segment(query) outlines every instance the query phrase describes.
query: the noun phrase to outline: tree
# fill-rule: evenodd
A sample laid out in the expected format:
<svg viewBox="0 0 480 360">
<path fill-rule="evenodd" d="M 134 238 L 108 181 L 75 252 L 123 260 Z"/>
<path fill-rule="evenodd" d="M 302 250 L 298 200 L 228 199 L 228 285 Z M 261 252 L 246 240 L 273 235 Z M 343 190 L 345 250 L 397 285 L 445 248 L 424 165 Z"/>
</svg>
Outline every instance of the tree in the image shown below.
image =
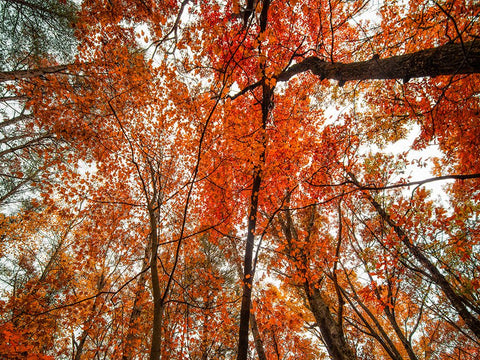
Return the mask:
<svg viewBox="0 0 480 360">
<path fill-rule="evenodd" d="M 60 63 L 47 53 L 19 68 L 11 65 L 0 74 L 6 103 L 26 105 L 13 117 L 6 113 L 4 128 L 19 130 L 7 132 L 2 155 L 14 157 L 6 168 L 10 176 L 2 200 L 13 199 L 24 180 L 37 186 L 38 194 L 28 193 L 23 207 L 4 214 L 4 238 L 17 249 L 14 257 L 2 250 L 2 263 L 12 260 L 4 281 L 14 285 L 5 290 L 6 327 L 0 344 L 11 357 L 17 342 L 33 355 L 129 359 L 238 358 L 294 358 L 368 359 L 373 358 L 410 359 L 476 356 L 479 342 L 478 224 L 479 77 L 480 64 L 478 6 L 470 1 L 386 1 L 376 7 L 363 0 L 245 1 L 136 1 L 128 2 L 90 0 L 82 3 L 75 22 L 76 60 Z M 19 245 L 29 242 L 34 249 L 47 244 L 51 264 L 59 264 L 63 275 L 38 276 L 42 263 L 29 261 L 32 251 Z M 63 242 L 51 242 L 42 230 L 51 216 L 68 235 Z M 12 1 L 18 12 L 35 10 L 57 18 L 53 5 Z M 444 190 L 442 203 L 435 203 L 425 186 L 444 180 L 454 181 Z M 441 155 L 426 160 L 421 152 L 435 147 Z M 388 147 L 403 141 L 404 148 L 391 154 Z M 424 178 L 416 173 L 425 166 L 432 172 Z M 33 336 L 28 332 L 28 324 L 39 331 Z M 77 312 L 82 320 L 69 320 Z M 242 273 L 238 283 L 232 274 Z M 15 231 L 23 223 L 25 231 Z"/>
<path fill-rule="evenodd" d="M 7 0 L 0 4 L 2 20 L 0 27 L 1 58 L 0 77 L 0 90 L 2 98 L 0 110 L 2 117 L 0 125 L 2 149 L 0 155 L 2 162 L 0 204 L 7 205 L 20 200 L 23 192 L 32 193 L 31 183 L 39 180 L 41 174 L 53 164 L 44 160 L 43 151 L 51 151 L 56 146 L 62 146 L 48 130 L 38 127 L 33 114 L 25 103 L 29 97 L 14 85 L 19 79 L 44 77 L 51 73 L 65 72 L 67 67 L 58 63 L 66 64 L 74 60 L 75 46 L 74 27 L 77 7 L 72 2 Z M 42 86 L 41 80 L 36 86 Z"/>
</svg>

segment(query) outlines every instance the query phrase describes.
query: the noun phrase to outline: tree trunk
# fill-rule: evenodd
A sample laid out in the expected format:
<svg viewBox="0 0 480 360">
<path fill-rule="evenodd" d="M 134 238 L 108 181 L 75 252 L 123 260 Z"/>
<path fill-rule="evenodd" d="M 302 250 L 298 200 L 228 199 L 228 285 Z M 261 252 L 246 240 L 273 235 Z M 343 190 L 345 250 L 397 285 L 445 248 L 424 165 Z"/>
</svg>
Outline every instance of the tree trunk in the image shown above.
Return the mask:
<svg viewBox="0 0 480 360">
<path fill-rule="evenodd" d="M 154 307 L 153 330 L 152 335 L 150 356 L 150 360 L 159 360 L 161 355 L 162 332 L 162 328 L 164 305 L 160 287 L 160 281 L 157 266 L 158 245 L 157 222 L 157 218 L 154 210 L 149 209 L 150 222 L 151 232 L 150 236 L 151 240 L 151 249 L 150 268 L 152 288 Z"/>
<path fill-rule="evenodd" d="M 255 314 L 251 306 L 250 319 L 250 326 L 254 340 L 256 350 L 259 360 L 267 360 L 264 348 L 263 343 L 258 327 L 258 323 L 257 323 Z M 237 271 L 239 278 L 243 278 L 242 268 L 239 262 L 235 261 L 235 266 L 236 264 Z M 236 245 L 232 243 L 232 248 L 235 254 L 235 260 L 240 259 Z"/>
<path fill-rule="evenodd" d="M 253 275 L 252 266 L 253 260 L 254 238 L 256 226 L 258 203 L 258 196 L 260 189 L 262 174 L 261 166 L 257 166 L 254 172 L 254 178 L 251 195 L 251 202 L 248 220 L 248 231 L 247 235 L 244 262 L 243 292 L 240 315 L 240 322 L 237 360 L 246 360 L 248 353 L 248 334 L 250 319 L 251 300 L 253 280 Z M 263 152 L 262 157 L 264 157 L 265 152 Z"/>
<path fill-rule="evenodd" d="M 358 80 L 383 79 L 402 79 L 407 82 L 410 78 L 433 77 L 441 75 L 468 74 L 480 72 L 480 39 L 468 42 L 462 43 L 449 43 L 445 45 L 408 54 L 381 59 L 375 55 L 371 60 L 351 63 L 337 63 L 327 62 L 316 57 L 309 57 L 299 63 L 292 65 L 277 76 L 277 81 L 288 81 L 291 77 L 304 72 L 309 71 L 323 79 L 332 79 L 337 80 L 342 84 L 347 81 Z"/>
<path fill-rule="evenodd" d="M 267 360 L 263 344 L 258 327 L 257 321 L 254 313 L 252 313 L 250 317 L 250 324 L 257 354 L 259 360 Z"/>
<path fill-rule="evenodd" d="M 265 162 L 266 148 L 267 143 L 265 130 L 270 110 L 273 92 L 273 88 L 270 88 L 264 84 L 263 86 L 262 109 L 262 126 L 263 132 L 262 147 L 262 151 L 259 158 L 259 164 L 254 167 L 253 181 L 248 219 L 247 235 L 244 262 L 244 267 L 243 292 L 240 316 L 240 324 L 237 360 L 247 360 L 248 350 L 248 334 L 250 319 L 251 300 L 253 280 L 253 270 L 252 266 L 253 262 L 254 239 L 257 220 L 258 201 L 262 178 L 262 169 Z"/>
<path fill-rule="evenodd" d="M 323 298 L 320 290 L 313 284 L 309 283 L 306 270 L 309 266 L 309 261 L 306 254 L 302 251 L 300 255 L 302 263 L 301 269 L 297 269 L 302 275 L 305 280 L 302 285 L 307 298 L 310 309 L 321 332 L 323 341 L 329 354 L 333 360 L 357 360 L 353 351 L 346 342 L 343 330 L 341 323 L 341 319 L 337 322 L 334 318 L 329 307 Z M 281 227 L 288 244 L 289 251 L 293 252 L 292 240 L 294 239 L 296 243 L 299 243 L 299 239 L 290 210 L 285 211 L 285 220 L 279 217 Z M 308 242 L 314 226 L 316 208 L 313 206 L 308 226 L 306 242 Z M 288 197 L 285 204 L 289 204 L 289 199 Z"/>
<path fill-rule="evenodd" d="M 141 299 L 147 279 L 147 275 L 148 273 L 147 268 L 149 267 L 151 255 L 151 244 L 147 244 L 145 248 L 143 264 L 142 265 L 142 273 L 141 273 L 137 283 L 137 289 L 135 293 L 135 298 L 132 310 L 129 321 L 128 330 L 125 342 L 122 360 L 132 360 L 136 346 L 136 342 L 140 335 L 136 331 L 136 326 L 138 325 L 138 321 L 142 312 L 143 304 L 140 303 Z"/>
<path fill-rule="evenodd" d="M 328 306 L 322 297 L 320 292 L 316 287 L 305 281 L 304 288 L 310 308 L 320 329 L 323 340 L 327 348 L 329 354 L 333 360 L 355 360 L 356 356 L 347 344 L 340 326 L 333 317 Z"/>
<path fill-rule="evenodd" d="M 430 274 L 430 278 L 443 292 L 460 316 L 465 322 L 468 328 L 475 334 L 477 338 L 480 338 L 480 320 L 470 313 L 465 305 L 463 300 L 455 291 L 451 285 L 438 269 L 413 242 L 407 235 L 402 228 L 395 223 L 390 216 L 370 194 L 364 191 L 364 195 L 372 205 L 383 220 L 392 227 L 402 243 L 404 244 L 413 256 Z M 354 174 L 350 173 L 348 174 L 356 186 L 361 187 Z"/>
</svg>

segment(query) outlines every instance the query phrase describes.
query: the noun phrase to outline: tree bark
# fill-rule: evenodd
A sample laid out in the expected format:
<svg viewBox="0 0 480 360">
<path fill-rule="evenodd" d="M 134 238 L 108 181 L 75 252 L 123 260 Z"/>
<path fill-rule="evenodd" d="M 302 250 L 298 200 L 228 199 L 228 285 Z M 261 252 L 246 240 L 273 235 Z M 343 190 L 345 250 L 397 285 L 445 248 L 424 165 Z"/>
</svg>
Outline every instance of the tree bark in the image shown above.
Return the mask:
<svg viewBox="0 0 480 360">
<path fill-rule="evenodd" d="M 346 341 L 340 319 L 336 321 L 328 305 L 325 301 L 320 290 L 315 285 L 310 283 L 306 271 L 309 265 L 307 255 L 302 251 L 301 255 L 302 269 L 299 269 L 304 279 L 302 285 L 307 298 L 310 310 L 314 316 L 316 324 L 320 329 L 322 335 L 322 339 L 332 360 L 356 360 L 356 356 Z M 293 219 L 289 210 L 285 211 L 285 220 L 279 218 L 283 233 L 288 244 L 289 252 L 293 251 L 292 239 L 299 243 L 298 234 L 295 228 Z M 306 241 L 307 242 L 313 230 L 316 209 L 313 206 L 311 216 L 309 222 L 307 233 L 308 233 Z M 285 201 L 288 205 L 289 200 Z"/>
<path fill-rule="evenodd" d="M 263 127 L 262 152 L 260 155 L 259 162 L 254 169 L 252 189 L 250 203 L 250 208 L 248 218 L 247 236 L 244 260 L 244 268 L 243 291 L 240 318 L 240 324 L 237 360 L 247 360 L 248 350 L 248 334 L 249 328 L 252 290 L 253 280 L 253 261 L 254 239 L 257 220 L 258 201 L 262 178 L 262 169 L 265 162 L 266 148 L 266 136 L 265 131 L 272 100 L 273 89 L 263 84 L 262 111 L 262 129 Z"/>
<path fill-rule="evenodd" d="M 253 260 L 254 238 L 256 226 L 258 203 L 258 198 L 262 177 L 262 173 L 261 166 L 257 166 L 254 172 L 254 177 L 251 195 L 250 208 L 248 222 L 247 234 L 244 263 L 243 291 L 240 315 L 240 322 L 237 360 L 246 360 L 248 353 L 248 334 L 250 318 L 251 300 L 253 280 L 253 275 L 252 266 Z"/>
<path fill-rule="evenodd" d="M 340 326 L 333 317 L 328 306 L 321 295 L 320 290 L 306 282 L 305 281 L 304 288 L 310 308 L 320 329 L 323 340 L 327 348 L 329 354 L 333 360 L 354 360 L 357 358 L 347 344 Z"/>
<path fill-rule="evenodd" d="M 317 57 L 309 57 L 302 61 L 291 66 L 277 76 L 277 81 L 287 81 L 294 76 L 309 71 L 323 79 L 330 79 L 337 80 L 342 84 L 346 81 L 380 79 L 402 79 L 407 82 L 410 78 L 429 77 L 435 77 L 440 75 L 471 74 L 480 72 L 480 39 L 463 43 L 449 43 L 445 45 L 408 54 L 381 59 L 375 56 L 370 60 L 350 63 L 334 63 L 325 61 Z"/>
<path fill-rule="evenodd" d="M 138 280 L 137 285 L 137 289 L 135 293 L 135 298 L 132 310 L 129 321 L 128 330 L 126 337 L 125 342 L 122 360 L 129 360 L 133 359 L 136 342 L 140 335 L 136 331 L 136 327 L 138 324 L 139 319 L 142 312 L 143 306 L 141 302 L 142 293 L 144 293 L 144 288 L 147 281 L 148 275 L 147 269 L 150 265 L 151 251 L 151 244 L 147 244 L 145 248 L 144 254 L 144 258 L 142 266 L 142 272 Z"/>
<path fill-rule="evenodd" d="M 162 328 L 164 308 L 164 304 L 160 286 L 160 281 L 157 266 L 158 245 L 157 224 L 157 217 L 155 212 L 150 205 L 149 207 L 149 211 L 151 234 L 150 233 L 151 247 L 150 269 L 154 308 L 153 329 L 150 356 L 150 360 L 159 360 L 161 355 L 162 332 Z"/>
<path fill-rule="evenodd" d="M 255 315 L 253 312 L 250 317 L 250 324 L 257 354 L 259 360 L 267 360 L 262 339 L 259 331 L 258 326 Z"/>
<path fill-rule="evenodd" d="M 251 309 L 250 318 L 250 326 L 254 340 L 256 352 L 259 360 L 267 360 L 262 339 L 260 333 L 256 319 L 255 313 Z M 242 269 L 239 262 L 235 261 L 239 278 L 243 277 Z M 235 254 L 235 259 L 239 259 L 239 255 L 235 243 L 232 247 Z"/>
</svg>

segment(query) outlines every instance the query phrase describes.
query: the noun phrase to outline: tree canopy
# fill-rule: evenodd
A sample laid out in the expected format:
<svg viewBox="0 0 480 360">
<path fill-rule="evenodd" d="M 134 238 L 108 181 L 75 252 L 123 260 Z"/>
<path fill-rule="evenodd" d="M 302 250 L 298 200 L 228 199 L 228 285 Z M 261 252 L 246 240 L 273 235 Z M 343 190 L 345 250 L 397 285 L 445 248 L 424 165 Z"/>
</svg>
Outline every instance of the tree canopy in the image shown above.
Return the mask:
<svg viewBox="0 0 480 360">
<path fill-rule="evenodd" d="M 475 0 L 246 0 L 104 0 L 66 1 L 2 0 L 0 86 L 0 359 L 238 359 L 426 360 L 431 359 L 478 359 L 480 346 L 480 5 Z"/>
</svg>

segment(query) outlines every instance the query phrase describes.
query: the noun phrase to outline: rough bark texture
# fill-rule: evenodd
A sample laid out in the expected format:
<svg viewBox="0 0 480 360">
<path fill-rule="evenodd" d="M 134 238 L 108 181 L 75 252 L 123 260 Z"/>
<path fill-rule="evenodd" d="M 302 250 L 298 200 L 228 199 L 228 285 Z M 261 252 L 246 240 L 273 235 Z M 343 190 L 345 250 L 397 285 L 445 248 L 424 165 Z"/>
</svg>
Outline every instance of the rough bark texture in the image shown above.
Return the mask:
<svg viewBox="0 0 480 360">
<path fill-rule="evenodd" d="M 468 74 L 480 72 L 480 40 L 462 43 L 449 43 L 445 45 L 408 54 L 381 59 L 375 56 L 371 60 L 351 63 L 334 63 L 324 61 L 317 57 L 309 57 L 299 63 L 292 65 L 277 77 L 277 81 L 288 81 L 291 77 L 304 72 L 309 71 L 323 79 L 332 79 L 337 80 L 342 84 L 347 81 L 377 79 L 402 79 L 407 82 L 410 78 L 433 77 L 441 75 Z"/>
<path fill-rule="evenodd" d="M 336 321 L 328 305 L 325 301 L 320 290 L 313 284 L 308 281 L 308 275 L 306 271 L 309 265 L 308 257 L 303 252 L 299 255 L 302 263 L 300 271 L 305 279 L 302 285 L 308 301 L 309 308 L 313 315 L 322 335 L 322 339 L 332 360 L 356 360 L 356 356 L 346 341 L 340 319 Z M 286 210 L 284 219 L 279 215 L 279 220 L 286 240 L 287 240 L 289 252 L 292 252 L 294 247 L 292 241 L 299 243 L 298 234 L 295 227 L 294 221 L 289 210 Z M 316 209 L 312 207 L 312 213 L 310 219 L 305 242 L 309 241 L 310 234 L 312 233 L 315 219 L 315 213 Z M 285 201 L 289 204 L 289 198 Z"/>
<path fill-rule="evenodd" d="M 250 319 L 250 324 L 257 354 L 259 360 L 267 360 L 263 344 L 258 327 L 257 321 L 254 313 L 252 313 Z"/>
<path fill-rule="evenodd" d="M 248 335 L 250 319 L 251 300 L 253 279 L 254 274 L 252 265 L 253 265 L 254 238 L 257 220 L 258 201 L 262 178 L 262 169 L 265 162 L 266 148 L 266 139 L 264 134 L 262 145 L 263 149 L 259 159 L 259 164 L 255 167 L 254 171 L 249 213 L 246 244 L 244 260 L 244 267 L 243 292 L 240 316 L 240 322 L 237 360 L 247 360 L 248 350 Z M 265 131 L 274 90 L 264 85 L 263 89 L 262 106 L 262 125 L 263 131 Z"/>
<path fill-rule="evenodd" d="M 151 276 L 154 310 L 153 329 L 150 356 L 150 360 L 159 360 L 161 354 L 162 332 L 162 327 L 164 307 L 160 286 L 159 276 L 157 266 L 158 245 L 157 226 L 157 217 L 154 210 L 149 209 L 151 233 L 150 235 L 152 252 L 151 250 L 150 268 Z"/>
<path fill-rule="evenodd" d="M 240 315 L 240 321 L 239 338 L 237 360 L 246 360 L 248 353 L 248 334 L 250 318 L 251 301 L 253 278 L 252 264 L 253 262 L 254 237 L 256 226 L 258 203 L 258 196 L 262 178 L 261 167 L 257 167 L 255 170 L 251 196 L 251 202 L 249 214 L 248 227 L 244 260 L 243 292 Z"/>
<path fill-rule="evenodd" d="M 125 341 L 125 345 L 122 360 L 129 360 L 133 359 L 135 353 L 136 343 L 140 336 L 136 330 L 143 308 L 143 304 L 141 302 L 142 295 L 145 291 L 145 285 L 147 281 L 148 275 L 148 268 L 150 264 L 151 250 L 150 244 L 147 244 L 144 254 L 144 258 L 142 266 L 142 272 L 138 279 L 137 285 L 137 289 L 135 293 L 135 298 L 132 310 L 129 321 L 128 332 Z"/>
<path fill-rule="evenodd" d="M 322 337 L 329 354 L 333 360 L 354 360 L 357 358 L 346 343 L 343 333 L 340 326 L 333 317 L 328 306 L 325 302 L 319 290 L 314 286 L 309 285 L 307 281 L 304 285 L 305 293 L 306 293 L 310 308 L 321 331 Z"/>
</svg>

